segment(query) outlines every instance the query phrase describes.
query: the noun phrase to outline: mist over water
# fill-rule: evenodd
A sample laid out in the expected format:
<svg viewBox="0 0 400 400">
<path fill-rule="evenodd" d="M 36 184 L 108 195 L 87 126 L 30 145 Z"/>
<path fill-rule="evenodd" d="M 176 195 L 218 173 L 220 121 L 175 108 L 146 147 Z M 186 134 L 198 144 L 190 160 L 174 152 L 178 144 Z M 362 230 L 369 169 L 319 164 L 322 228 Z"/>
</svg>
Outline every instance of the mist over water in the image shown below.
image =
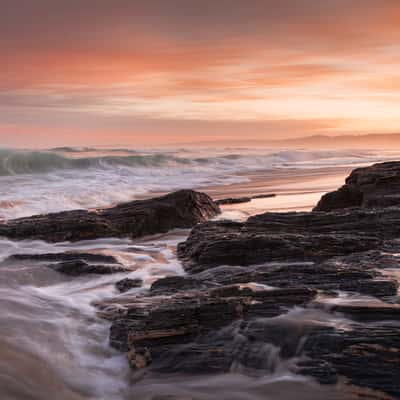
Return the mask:
<svg viewBox="0 0 400 400">
<path fill-rule="evenodd" d="M 41 213 L 81 208 L 103 207 L 156 193 L 165 192 L 183 188 L 193 188 L 242 182 L 248 180 L 246 173 L 259 170 L 277 171 L 290 169 L 303 170 L 320 168 L 353 167 L 395 157 L 395 153 L 367 151 L 356 152 L 352 150 L 334 151 L 287 150 L 273 151 L 269 149 L 231 148 L 217 150 L 213 149 L 146 150 L 124 149 L 63 148 L 44 151 L 0 150 L 0 219 L 8 219 Z"/>
<path fill-rule="evenodd" d="M 102 239 L 86 242 L 50 244 L 38 241 L 14 241 L 0 239 L 0 400 L 133 400 L 266 400 L 355 399 L 354 393 L 342 383 L 334 387 L 318 385 L 314 380 L 292 374 L 289 367 L 296 359 L 283 360 L 279 356 L 279 344 L 270 344 L 256 350 L 264 353 L 267 372 L 262 373 L 244 370 L 240 365 L 233 365 L 230 374 L 197 376 L 171 374 L 161 375 L 145 372 L 136 374 L 131 371 L 124 355 L 110 348 L 108 339 L 110 323 L 100 318 L 94 305 L 99 301 L 113 305 L 113 300 L 148 289 L 153 281 L 166 276 L 185 274 L 176 256 L 176 244 L 186 238 L 188 231 L 182 230 L 133 241 L 126 239 Z M 260 149 L 192 150 L 146 151 L 119 149 L 62 148 L 43 152 L 29 152 L 6 150 L 0 152 L 0 217 L 4 219 L 60 210 L 105 206 L 145 195 L 186 187 L 201 187 L 249 181 L 248 173 L 259 170 L 268 170 L 271 177 L 279 177 L 268 189 L 280 192 L 276 199 L 257 200 L 242 208 L 226 207 L 222 216 L 237 219 L 277 207 L 284 210 L 306 209 L 311 207 L 309 192 L 316 198 L 324 191 L 337 186 L 337 181 L 327 182 L 314 176 L 314 171 L 323 168 L 324 172 L 339 167 L 349 168 L 395 157 L 395 153 L 367 151 L 273 151 Z M 14 254 L 56 253 L 65 251 L 83 251 L 113 255 L 132 272 L 103 276 L 67 277 L 42 265 L 26 261 L 11 261 L 8 257 Z M 306 324 L 347 327 L 350 322 L 343 318 L 334 319 L 322 310 L 291 309 L 287 314 L 269 321 L 255 322 L 271 324 L 289 335 Z M 115 282 L 126 277 L 143 279 L 143 287 L 121 294 L 115 289 Z M 235 326 L 230 326 L 227 332 L 235 339 Z M 295 358 L 302 357 L 301 346 Z"/>
</svg>

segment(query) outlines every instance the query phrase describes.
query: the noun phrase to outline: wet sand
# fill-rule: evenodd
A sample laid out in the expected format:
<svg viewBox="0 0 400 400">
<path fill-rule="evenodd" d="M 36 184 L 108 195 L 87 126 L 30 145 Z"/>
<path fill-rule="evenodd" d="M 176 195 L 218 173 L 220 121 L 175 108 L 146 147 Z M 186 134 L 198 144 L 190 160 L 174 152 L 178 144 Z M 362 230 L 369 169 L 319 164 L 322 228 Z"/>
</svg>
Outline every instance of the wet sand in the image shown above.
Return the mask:
<svg viewBox="0 0 400 400">
<path fill-rule="evenodd" d="M 241 212 L 247 215 L 251 215 L 262 212 L 271 211 L 307 211 L 312 209 L 324 193 L 334 190 L 344 184 L 345 179 L 354 168 L 350 167 L 327 167 L 329 168 L 303 169 L 289 168 L 269 170 L 260 170 L 249 173 L 243 173 L 235 175 L 243 178 L 241 182 L 224 185 L 210 185 L 188 188 L 208 193 L 213 199 L 232 198 L 270 194 L 275 194 L 275 197 L 255 199 L 248 203 L 225 205 L 221 207 L 223 211 L 230 211 Z M 169 192 L 154 191 L 137 197 L 137 199 L 145 199 L 163 195 Z"/>
<path fill-rule="evenodd" d="M 270 171 L 266 170 L 242 175 L 246 181 L 228 185 L 202 187 L 198 189 L 205 192 L 215 199 L 240 197 L 249 196 L 254 196 L 266 194 L 275 194 L 275 197 L 254 199 L 246 203 L 227 205 L 222 206 L 222 218 L 237 218 L 242 219 L 248 216 L 268 211 L 274 212 L 287 211 L 309 211 L 315 206 L 323 194 L 336 189 L 344 183 L 345 179 L 352 170 L 348 167 L 338 167 L 336 168 L 323 168 L 306 170 L 292 169 L 286 169 Z"/>
</svg>

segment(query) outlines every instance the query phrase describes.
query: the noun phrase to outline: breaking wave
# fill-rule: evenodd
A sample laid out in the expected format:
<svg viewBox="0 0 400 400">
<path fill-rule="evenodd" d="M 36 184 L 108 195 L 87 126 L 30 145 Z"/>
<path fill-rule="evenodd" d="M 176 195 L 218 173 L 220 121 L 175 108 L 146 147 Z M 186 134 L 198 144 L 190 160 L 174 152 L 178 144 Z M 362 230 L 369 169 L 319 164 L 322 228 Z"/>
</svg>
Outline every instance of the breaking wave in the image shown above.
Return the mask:
<svg viewBox="0 0 400 400">
<path fill-rule="evenodd" d="M 34 151 L 0 150 L 0 175 L 40 174 L 59 170 L 78 169 L 105 169 L 125 167 L 177 167 L 190 166 L 196 168 L 208 167 L 221 168 L 225 172 L 245 171 L 259 169 L 294 167 L 300 167 L 315 166 L 356 164 L 365 160 L 372 161 L 369 154 L 355 154 L 351 152 L 319 151 L 289 151 L 267 152 L 263 154 L 251 152 L 231 154 L 220 154 L 199 157 L 194 154 L 190 158 L 183 150 L 178 153 L 171 152 L 143 153 L 128 149 L 110 149 L 105 151 L 108 155 L 95 155 L 100 150 L 89 148 L 60 147 L 49 151 Z M 80 153 L 85 153 L 84 157 L 76 157 Z M 115 156 L 116 152 L 123 153 Z M 72 153 L 74 157 L 67 156 Z M 92 152 L 93 156 L 87 155 Z"/>
<path fill-rule="evenodd" d="M 243 149 L 178 149 L 148 150 L 116 148 L 112 149 L 58 148 L 51 151 L 27 151 L 7 149 L 0 150 L 0 220 L 69 209 L 103 207 L 156 193 L 160 193 L 185 188 L 201 188 L 249 181 L 248 172 L 260 170 L 268 171 L 273 174 L 278 170 L 295 168 L 300 170 L 327 167 L 348 166 L 349 170 L 358 165 L 364 165 L 393 157 L 383 153 L 344 151 L 313 151 L 299 150 Z M 324 185 L 322 191 L 328 190 Z"/>
</svg>

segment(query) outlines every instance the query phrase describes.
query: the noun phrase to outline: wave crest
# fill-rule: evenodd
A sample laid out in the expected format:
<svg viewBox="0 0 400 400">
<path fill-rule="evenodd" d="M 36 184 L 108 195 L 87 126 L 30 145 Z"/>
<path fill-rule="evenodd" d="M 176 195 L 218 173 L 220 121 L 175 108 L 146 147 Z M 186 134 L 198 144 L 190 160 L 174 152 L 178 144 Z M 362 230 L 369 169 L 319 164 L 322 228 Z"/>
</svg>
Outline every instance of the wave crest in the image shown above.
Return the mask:
<svg viewBox="0 0 400 400">
<path fill-rule="evenodd" d="M 225 173 L 250 170 L 295 167 L 321 166 L 351 164 L 358 163 L 370 155 L 358 153 L 356 155 L 349 151 L 319 151 L 287 150 L 271 152 L 267 150 L 255 152 L 248 151 L 241 153 L 222 153 L 211 152 L 206 156 L 193 153 L 188 151 L 168 152 L 149 152 L 145 153 L 134 150 L 120 149 L 101 150 L 103 154 L 99 155 L 100 150 L 91 149 L 93 156 L 88 156 L 89 148 L 71 148 L 63 147 L 45 151 L 0 150 L 0 176 L 49 173 L 58 170 L 81 169 L 87 169 L 134 168 L 192 167 L 198 169 L 206 168 L 219 169 Z M 124 154 L 115 154 L 123 150 Z"/>
</svg>

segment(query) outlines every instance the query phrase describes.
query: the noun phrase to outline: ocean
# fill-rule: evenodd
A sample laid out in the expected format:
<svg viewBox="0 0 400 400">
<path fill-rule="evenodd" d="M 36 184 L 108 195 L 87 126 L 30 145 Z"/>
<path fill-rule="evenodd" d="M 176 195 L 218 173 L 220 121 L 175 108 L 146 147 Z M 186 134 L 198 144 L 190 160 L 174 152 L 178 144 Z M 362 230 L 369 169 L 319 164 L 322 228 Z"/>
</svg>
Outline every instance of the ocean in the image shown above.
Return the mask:
<svg viewBox="0 0 400 400">
<path fill-rule="evenodd" d="M 148 289 L 153 282 L 161 277 L 185 274 L 176 256 L 176 245 L 188 235 L 188 230 L 176 230 L 169 233 L 135 240 L 110 238 L 74 243 L 51 244 L 39 241 L 14 241 L 0 237 L 0 384 L 2 400 L 72 400 L 163 399 L 195 400 L 336 399 L 356 398 L 346 385 L 339 384 L 333 388 L 319 385 L 311 379 L 290 373 L 287 361 L 280 360 L 277 351 L 273 346 L 263 349 L 271 367 L 269 372 L 254 374 L 235 366 L 229 374 L 209 376 L 158 375 L 146 373 L 133 375 L 124 356 L 108 345 L 109 322 L 98 316 L 95 304 Z M 248 194 L 275 193 L 277 197 L 255 200 L 247 204 L 226 206 L 219 218 L 244 219 L 249 215 L 271 210 L 310 210 L 323 193 L 338 187 L 352 169 L 380 161 L 395 159 L 399 154 L 393 151 L 355 150 L 327 151 L 250 148 L 184 148 L 176 149 L 76 148 L 65 147 L 41 151 L 4 149 L 0 151 L 0 219 L 4 220 L 43 213 L 75 209 L 96 209 L 135 199 L 140 199 L 182 188 L 193 188 L 206 191 L 217 198 Z M 8 257 L 14 254 L 56 253 L 70 250 L 87 251 L 113 255 L 132 272 L 111 275 L 68 277 L 45 267 L 25 261 L 11 261 Z M 344 317 L 334 320 L 321 310 L 294 309 L 273 321 L 279 324 L 285 319 L 347 325 Z M 142 279 L 145 285 L 122 295 L 116 291 L 115 282 L 128 276 Z"/>
</svg>

